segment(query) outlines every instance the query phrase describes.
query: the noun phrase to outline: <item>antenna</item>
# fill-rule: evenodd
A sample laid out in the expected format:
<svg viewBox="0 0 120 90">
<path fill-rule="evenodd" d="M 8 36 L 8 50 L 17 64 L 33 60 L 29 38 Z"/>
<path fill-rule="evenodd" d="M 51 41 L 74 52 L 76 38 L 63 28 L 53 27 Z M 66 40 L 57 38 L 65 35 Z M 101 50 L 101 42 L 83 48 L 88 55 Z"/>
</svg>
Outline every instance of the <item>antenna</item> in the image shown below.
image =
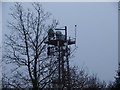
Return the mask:
<svg viewBox="0 0 120 90">
<path fill-rule="evenodd" d="M 61 89 L 64 87 L 62 86 L 66 86 L 63 88 L 67 88 L 67 90 L 70 90 L 71 87 L 70 86 L 71 83 L 70 78 L 71 78 L 70 75 L 69 60 L 70 52 L 70 47 L 68 46 L 75 44 L 76 40 L 75 42 L 76 38 L 76 24 L 75 26 L 75 39 L 67 38 L 67 26 L 66 26 L 63 28 L 56 28 L 53 30 L 54 29 L 49 29 L 48 36 L 48 37 L 47 41 L 43 42 L 49 46 L 47 49 L 48 56 L 52 56 L 56 55 L 57 57 L 59 67 L 58 65 L 57 70 L 55 73 L 58 75 L 57 77 L 52 79 L 52 82 L 55 82 L 50 84 L 56 85 Z M 63 35 L 62 31 L 66 32 Z M 65 72 L 66 70 L 66 74 Z M 51 81 L 51 78 L 50 79 Z"/>
<path fill-rule="evenodd" d="M 75 48 L 76 46 L 76 33 L 77 25 L 75 25 Z"/>
</svg>

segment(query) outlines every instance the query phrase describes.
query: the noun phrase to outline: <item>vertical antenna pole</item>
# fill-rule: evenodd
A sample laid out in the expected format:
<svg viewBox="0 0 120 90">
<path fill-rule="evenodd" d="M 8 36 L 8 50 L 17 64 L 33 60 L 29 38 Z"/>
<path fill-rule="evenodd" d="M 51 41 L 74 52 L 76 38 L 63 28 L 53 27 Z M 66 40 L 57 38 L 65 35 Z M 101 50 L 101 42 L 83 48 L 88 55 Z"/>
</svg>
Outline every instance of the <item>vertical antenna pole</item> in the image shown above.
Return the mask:
<svg viewBox="0 0 120 90">
<path fill-rule="evenodd" d="M 76 46 L 76 33 L 77 25 L 75 25 L 75 48 Z"/>
</svg>

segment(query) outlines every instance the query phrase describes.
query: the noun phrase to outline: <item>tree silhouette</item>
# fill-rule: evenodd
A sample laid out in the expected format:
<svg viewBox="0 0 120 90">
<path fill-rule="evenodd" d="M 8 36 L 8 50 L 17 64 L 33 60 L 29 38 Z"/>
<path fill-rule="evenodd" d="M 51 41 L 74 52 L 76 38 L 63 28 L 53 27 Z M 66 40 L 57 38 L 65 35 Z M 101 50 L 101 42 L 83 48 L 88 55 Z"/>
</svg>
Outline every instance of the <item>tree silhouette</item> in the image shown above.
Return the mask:
<svg viewBox="0 0 120 90">
<path fill-rule="evenodd" d="M 120 72 L 118 70 L 116 77 L 115 76 L 115 81 L 112 87 L 113 88 L 120 88 Z"/>
<path fill-rule="evenodd" d="M 89 75 L 89 74 L 84 68 L 82 69 L 77 68 L 79 67 L 73 66 L 75 67 L 71 67 L 70 71 L 71 81 L 71 87 L 72 89 L 76 89 L 77 88 L 81 90 L 81 89 L 85 90 L 83 89 L 92 90 L 97 90 L 101 89 L 104 90 L 102 89 L 106 88 L 106 82 L 105 81 L 101 81 L 97 76 L 97 75 L 92 74 L 94 75 Z"/>
<path fill-rule="evenodd" d="M 11 73 L 7 73 L 8 75 L 5 74 L 3 77 L 7 79 L 4 80 L 8 82 L 6 83 L 12 87 L 23 88 L 30 87 L 35 89 L 36 90 L 39 88 L 44 88 L 47 84 L 49 81 L 48 77 L 49 78 L 52 75 L 55 70 L 55 68 L 50 72 L 49 73 L 49 69 L 51 63 L 53 67 L 55 63 L 54 60 L 50 63 L 50 60 L 55 58 L 53 58 L 47 57 L 46 52 L 46 46 L 44 43 L 44 42 L 47 38 L 47 33 L 50 28 L 54 28 L 56 27 L 58 23 L 56 20 L 52 20 L 52 22 L 49 21 L 50 13 L 44 11 L 41 4 L 39 3 L 32 3 L 32 9 L 28 9 L 26 10 L 22 5 L 22 3 L 15 3 L 14 7 L 12 9 L 12 13 L 9 14 L 11 15 L 13 20 L 9 21 L 8 23 L 8 27 L 10 31 L 10 32 L 5 35 L 6 40 L 5 41 L 5 47 L 3 56 L 3 60 L 10 69 L 11 66 Z M 51 24 L 47 23 L 50 22 Z"/>
</svg>

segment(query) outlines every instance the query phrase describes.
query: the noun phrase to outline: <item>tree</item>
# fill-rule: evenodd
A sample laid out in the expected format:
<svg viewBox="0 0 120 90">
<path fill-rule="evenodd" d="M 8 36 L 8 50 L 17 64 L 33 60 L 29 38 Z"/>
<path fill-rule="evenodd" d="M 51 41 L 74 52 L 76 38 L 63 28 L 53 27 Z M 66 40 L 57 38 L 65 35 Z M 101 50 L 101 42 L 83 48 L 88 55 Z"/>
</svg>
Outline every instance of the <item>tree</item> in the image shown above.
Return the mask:
<svg viewBox="0 0 120 90">
<path fill-rule="evenodd" d="M 90 90 L 102 89 L 106 88 L 106 84 L 105 81 L 100 81 L 98 77 L 97 76 L 93 74 L 94 75 L 89 75 L 89 73 L 84 69 L 80 69 L 79 71 L 78 67 L 74 66 L 75 67 L 71 67 L 70 71 L 71 81 L 71 88 L 74 89 L 76 88 L 81 89 L 89 89 L 87 90 L 91 89 Z"/>
<path fill-rule="evenodd" d="M 108 87 L 109 88 L 111 89 L 118 88 L 119 90 L 120 86 L 120 72 L 118 70 L 116 77 L 115 76 L 115 81 L 111 82 L 109 82 Z"/>
<path fill-rule="evenodd" d="M 72 89 L 76 88 L 83 89 L 87 83 L 88 79 L 88 73 L 84 70 L 86 69 L 83 69 L 79 70 L 78 67 L 74 66 L 75 67 L 71 67 L 70 70 L 71 84 L 71 88 L 74 88 Z"/>
<path fill-rule="evenodd" d="M 101 81 L 97 76 L 98 75 L 94 75 L 94 74 L 90 76 L 89 75 L 88 82 L 86 88 L 93 89 L 91 90 L 95 89 L 93 90 L 100 89 L 105 89 L 106 87 L 106 82 L 105 81 Z"/>
<path fill-rule="evenodd" d="M 48 79 L 52 74 L 55 70 L 55 69 L 50 72 L 49 71 L 50 64 L 54 65 L 55 64 L 54 60 L 52 60 L 53 62 L 50 63 L 50 59 L 52 59 L 54 58 L 51 58 L 47 57 L 46 52 L 46 47 L 47 47 L 44 43 L 44 42 L 47 38 L 47 33 L 49 29 L 54 28 L 56 27 L 58 23 L 57 20 L 52 20 L 51 24 L 50 25 L 47 21 L 49 18 L 51 14 L 47 12 L 44 11 L 40 3 L 32 3 L 33 8 L 31 9 L 25 10 L 21 3 L 15 3 L 14 7 L 12 9 L 13 12 L 10 15 L 12 16 L 13 20 L 8 22 L 9 31 L 10 29 L 11 31 L 11 32 L 6 34 L 5 37 L 6 38 L 3 61 L 5 61 L 6 65 L 10 64 L 12 65 L 7 67 L 12 68 L 11 70 L 11 74 L 9 73 L 7 77 L 7 75 L 3 76 L 6 77 L 6 80 L 11 87 L 25 88 L 28 87 L 34 88 L 36 90 L 39 88 L 43 88 L 47 85 L 48 81 Z"/>
</svg>

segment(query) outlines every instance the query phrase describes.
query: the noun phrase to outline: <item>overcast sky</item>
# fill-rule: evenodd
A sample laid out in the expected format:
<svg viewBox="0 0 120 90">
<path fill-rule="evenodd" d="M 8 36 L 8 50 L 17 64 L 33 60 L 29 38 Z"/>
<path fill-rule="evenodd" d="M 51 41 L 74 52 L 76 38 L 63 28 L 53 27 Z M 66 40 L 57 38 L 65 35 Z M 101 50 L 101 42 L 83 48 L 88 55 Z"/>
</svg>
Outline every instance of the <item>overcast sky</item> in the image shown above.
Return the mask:
<svg viewBox="0 0 120 90">
<path fill-rule="evenodd" d="M 74 25 L 77 25 L 77 44 L 78 48 L 74 54 L 75 57 L 70 60 L 71 65 L 76 65 L 80 67 L 80 68 L 83 67 L 88 68 L 90 74 L 95 73 L 93 74 L 97 74 L 100 79 L 103 80 L 107 81 L 114 80 L 114 76 L 116 75 L 116 71 L 118 67 L 117 62 L 118 64 L 118 9 L 117 2 L 84 2 L 71 3 L 69 2 L 63 3 L 59 2 L 59 3 L 48 2 L 46 3 L 42 3 L 44 10 L 52 13 L 52 18 L 54 18 L 58 20 L 59 22 L 58 28 L 66 25 L 68 27 L 68 31 L 69 35 L 70 36 L 74 37 Z M 3 3 L 3 32 L 5 32 L 5 33 L 9 31 L 6 27 L 7 24 L 6 21 L 11 19 L 7 13 L 11 11 L 10 10 L 9 8 L 14 4 L 11 3 Z M 25 3 L 25 7 L 29 7 L 28 3 Z"/>
</svg>

